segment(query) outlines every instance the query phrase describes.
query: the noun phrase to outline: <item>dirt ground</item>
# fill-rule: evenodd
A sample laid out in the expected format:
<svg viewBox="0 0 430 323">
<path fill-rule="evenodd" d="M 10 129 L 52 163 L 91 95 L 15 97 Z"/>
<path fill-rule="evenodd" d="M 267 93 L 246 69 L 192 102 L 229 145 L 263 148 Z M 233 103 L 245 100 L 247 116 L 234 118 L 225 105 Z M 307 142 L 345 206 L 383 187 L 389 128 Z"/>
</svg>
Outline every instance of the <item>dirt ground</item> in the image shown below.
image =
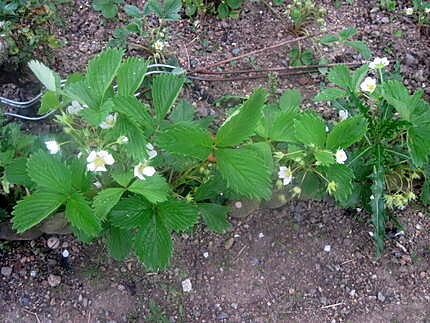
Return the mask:
<svg viewBox="0 0 430 323">
<path fill-rule="evenodd" d="M 171 267 L 166 272 L 148 273 L 132 258 L 122 263 L 110 259 L 100 242 L 85 246 L 69 236 L 61 236 L 59 249 L 47 248 L 47 236 L 27 242 L 0 243 L 0 267 L 11 268 L 0 274 L 0 322 L 267 322 L 430 322 L 430 219 L 421 205 L 415 205 L 398 214 L 404 226 L 403 233 L 390 231 L 386 250 L 381 258 L 375 259 L 368 218 L 362 212 L 338 209 L 329 202 L 293 201 L 279 209 L 273 210 L 263 208 L 255 211 L 244 220 L 232 219 L 232 230 L 224 235 L 213 234 L 200 227 L 192 232 L 175 237 L 175 252 Z M 208 17 L 202 18 L 198 27 L 188 20 L 169 23 L 170 34 L 169 49 L 187 69 L 199 68 L 209 63 L 237 55 L 294 37 L 279 18 L 261 2 L 248 2 L 238 19 L 223 21 Z M 329 11 L 325 19 L 329 28 L 357 27 L 360 38 L 366 41 L 377 56 L 387 56 L 393 63 L 397 61 L 408 85 L 412 88 L 421 88 L 430 96 L 430 37 L 421 32 L 411 20 L 399 12 L 389 13 L 378 9 L 375 1 L 357 0 L 355 6 L 344 4 L 338 8 L 330 1 L 316 1 Z M 54 67 L 63 74 L 84 68 L 87 60 L 106 46 L 116 22 L 106 22 L 84 1 L 75 1 L 74 10 L 64 9 L 65 25 L 57 34 L 67 40 L 66 46 L 56 51 Z M 307 100 L 315 94 L 324 78 L 314 74 L 271 80 L 252 80 L 237 82 L 195 82 L 185 89 L 185 96 L 196 103 L 200 115 L 221 115 L 223 111 L 213 105 L 214 100 L 225 94 L 245 95 L 259 85 L 269 87 L 275 82 L 280 91 L 293 87 L 301 90 Z M 275 51 L 232 65 L 227 68 L 276 67 L 288 65 L 288 48 L 282 47 Z M 354 51 L 341 47 L 326 49 L 309 40 L 302 44 L 334 62 L 355 62 L 361 60 Z M 328 118 L 336 115 L 328 106 L 315 106 Z M 182 281 L 190 279 L 193 289 L 189 292 L 183 292 Z M 67 263 L 60 255 L 66 248 L 70 254 Z M 310 25 L 307 29 L 309 33 L 319 31 L 318 26 Z M 1 93 L 8 93 L 11 84 L 1 86 Z M 50 286 L 53 279 L 59 284 L 55 287 Z"/>
</svg>

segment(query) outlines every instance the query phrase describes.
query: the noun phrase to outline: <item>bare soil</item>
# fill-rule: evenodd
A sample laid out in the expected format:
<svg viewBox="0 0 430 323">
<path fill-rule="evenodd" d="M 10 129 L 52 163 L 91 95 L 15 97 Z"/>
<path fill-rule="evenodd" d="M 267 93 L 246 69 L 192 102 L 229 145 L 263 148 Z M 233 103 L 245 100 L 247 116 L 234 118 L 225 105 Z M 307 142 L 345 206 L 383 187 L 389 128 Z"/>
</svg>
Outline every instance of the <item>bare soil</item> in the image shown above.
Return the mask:
<svg viewBox="0 0 430 323">
<path fill-rule="evenodd" d="M 12 273 L 0 274 L 0 322 L 165 322 L 289 322 L 430 322 L 430 219 L 422 206 L 416 205 L 401 212 L 399 216 L 404 228 L 404 234 L 389 233 L 386 250 L 381 258 L 375 258 L 367 215 L 353 210 L 341 210 L 329 202 L 295 201 L 277 210 L 259 209 L 243 220 L 232 219 L 233 230 L 225 235 L 215 235 L 200 227 L 190 233 L 175 237 L 175 255 L 169 270 L 158 273 L 148 273 L 133 257 L 122 263 L 109 258 L 101 243 L 83 245 L 69 236 L 60 237 L 60 247 L 54 250 L 47 248 L 48 235 L 34 241 L 0 243 L 0 267 L 12 267 Z M 248 2 L 237 20 L 220 21 L 210 17 L 201 17 L 198 28 L 189 20 L 169 23 L 171 39 L 169 49 L 186 69 L 192 69 L 294 37 L 282 21 L 261 2 Z M 379 10 L 376 1 L 357 1 L 356 5 L 343 4 L 339 9 L 330 1 L 316 1 L 328 10 L 327 27 L 341 29 L 347 26 L 355 26 L 377 56 L 387 56 L 393 63 L 398 61 L 406 82 L 411 88 L 422 88 L 429 96 L 430 54 L 429 36 L 422 33 L 410 19 L 398 11 L 391 13 Z M 88 59 L 104 47 L 117 22 L 107 22 L 92 10 L 88 2 L 77 0 L 72 9 L 64 7 L 65 26 L 57 34 L 67 40 L 67 45 L 56 52 L 54 67 L 63 74 L 83 69 Z M 274 81 L 280 92 L 290 87 L 301 88 L 307 106 L 321 110 L 328 119 L 337 115 L 328 106 L 310 106 L 310 100 L 325 79 L 319 75 L 314 74 L 294 77 L 233 82 L 194 82 L 185 91 L 185 96 L 196 103 L 200 115 L 222 115 L 223 111 L 213 105 L 214 100 L 224 94 L 247 95 L 257 86 L 270 87 Z M 230 69 L 287 66 L 289 46 L 224 67 Z M 351 49 L 340 47 L 325 49 L 310 39 L 300 44 L 336 62 L 351 62 L 361 60 Z M 62 282 L 54 288 L 48 282 L 50 274 L 60 277 Z M 183 292 L 181 282 L 189 277 L 193 291 Z M 60 254 L 65 248 L 71 253 L 66 263 Z M 319 27 L 312 24 L 306 28 L 309 33 L 318 31 Z M 12 85 L 4 84 L 0 93 L 5 93 L 4 89 Z M 283 8 L 274 8 L 281 13 Z"/>
</svg>

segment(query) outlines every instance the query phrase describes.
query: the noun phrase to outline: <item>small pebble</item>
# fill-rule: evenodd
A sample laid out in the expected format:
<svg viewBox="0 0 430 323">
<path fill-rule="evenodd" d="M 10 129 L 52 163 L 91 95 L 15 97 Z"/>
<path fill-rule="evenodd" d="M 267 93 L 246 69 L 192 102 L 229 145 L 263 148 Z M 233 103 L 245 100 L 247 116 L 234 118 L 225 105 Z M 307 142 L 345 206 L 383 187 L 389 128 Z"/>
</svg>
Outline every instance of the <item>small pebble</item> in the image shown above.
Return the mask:
<svg viewBox="0 0 430 323">
<path fill-rule="evenodd" d="M 264 234 L 263 233 L 259 233 L 258 236 L 259 239 L 264 238 Z"/>
<path fill-rule="evenodd" d="M 209 257 L 209 253 L 208 252 L 204 252 L 203 255 L 204 258 L 208 258 Z"/>
<path fill-rule="evenodd" d="M 330 252 L 331 250 L 331 246 L 329 245 L 325 245 L 324 250 L 326 252 Z"/>
<path fill-rule="evenodd" d="M 61 281 L 61 276 L 56 275 L 52 274 L 51 273 L 48 277 L 48 284 L 52 287 L 58 287 L 56 286 L 60 285 Z"/>
<path fill-rule="evenodd" d="M 384 302 L 386 298 L 383 294 L 382 292 L 378 292 L 378 293 L 377 297 L 379 301 Z"/>
<path fill-rule="evenodd" d="M 68 258 L 70 254 L 68 250 L 66 248 L 64 251 L 63 249 L 62 255 L 64 258 Z"/>
<path fill-rule="evenodd" d="M 56 249 L 60 246 L 60 242 L 58 238 L 56 237 L 51 237 L 47 240 L 47 244 L 48 248 L 52 249 Z"/>
<path fill-rule="evenodd" d="M 12 273 L 12 267 L 5 267 L 7 266 L 1 268 L 1 274 L 6 277 L 9 277 Z"/>
<path fill-rule="evenodd" d="M 188 278 L 183 281 L 182 282 L 182 288 L 184 292 L 190 292 L 192 291 L 192 287 L 191 280 Z"/>
</svg>

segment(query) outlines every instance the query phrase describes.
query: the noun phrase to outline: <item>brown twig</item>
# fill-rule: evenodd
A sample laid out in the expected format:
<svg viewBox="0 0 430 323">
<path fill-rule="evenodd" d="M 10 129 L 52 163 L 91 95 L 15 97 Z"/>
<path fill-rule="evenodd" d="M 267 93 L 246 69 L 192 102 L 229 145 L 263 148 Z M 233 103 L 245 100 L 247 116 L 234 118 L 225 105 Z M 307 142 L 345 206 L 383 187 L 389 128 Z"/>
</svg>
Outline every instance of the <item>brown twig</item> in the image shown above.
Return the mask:
<svg viewBox="0 0 430 323">
<path fill-rule="evenodd" d="M 268 74 L 262 74 L 258 75 L 252 75 L 240 77 L 221 78 L 211 77 L 203 77 L 190 75 L 189 78 L 194 80 L 203 81 L 224 81 L 228 82 L 233 81 L 241 81 L 246 80 L 259 79 L 268 77 Z M 290 72 L 278 73 L 279 78 L 280 77 L 284 76 L 301 75 L 313 72 L 317 72 L 316 68 L 315 70 L 292 71 Z"/>
<path fill-rule="evenodd" d="M 195 72 L 191 72 L 191 74 L 199 74 L 214 75 L 237 74 L 248 74 L 252 73 L 273 72 L 278 72 L 294 70 L 311 69 L 331 67 L 339 65 L 354 66 L 358 66 L 362 64 L 357 62 L 353 62 L 351 63 L 334 63 L 324 64 L 295 66 L 281 67 L 267 68 L 256 70 L 246 70 L 224 71 L 209 71 Z"/>
<path fill-rule="evenodd" d="M 208 66 L 192 71 L 193 72 L 200 72 L 205 71 L 211 68 L 222 65 L 250 56 L 254 55 L 258 55 L 263 52 L 270 50 L 289 44 L 297 42 L 311 38 L 317 37 L 328 32 L 329 31 L 325 32 L 321 32 L 300 37 L 292 39 L 282 41 L 273 45 L 252 51 L 243 54 L 238 56 L 233 57 L 220 61 L 210 64 Z"/>
</svg>

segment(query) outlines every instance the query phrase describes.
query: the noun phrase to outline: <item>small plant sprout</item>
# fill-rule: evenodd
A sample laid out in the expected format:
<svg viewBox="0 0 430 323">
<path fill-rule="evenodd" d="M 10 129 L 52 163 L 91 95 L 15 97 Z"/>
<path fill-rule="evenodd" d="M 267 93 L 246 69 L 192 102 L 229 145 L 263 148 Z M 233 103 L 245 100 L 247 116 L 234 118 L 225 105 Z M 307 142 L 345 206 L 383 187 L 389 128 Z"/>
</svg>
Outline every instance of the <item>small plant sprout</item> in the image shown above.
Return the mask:
<svg viewBox="0 0 430 323">
<path fill-rule="evenodd" d="M 145 177 L 149 177 L 153 176 L 156 172 L 155 168 L 151 166 L 148 165 L 147 161 L 140 163 L 134 167 L 134 176 L 140 179 L 141 180 L 145 180 Z"/>
<path fill-rule="evenodd" d="M 337 150 L 335 155 L 336 159 L 336 162 L 339 164 L 344 164 L 347 159 L 347 157 L 346 152 L 342 149 L 338 149 L 340 150 Z"/>
<path fill-rule="evenodd" d="M 290 167 L 282 166 L 280 166 L 278 174 L 279 180 L 280 178 L 283 182 L 283 185 L 286 186 L 292 182 L 293 178 L 293 174 Z"/>
<path fill-rule="evenodd" d="M 50 154 L 57 154 L 60 150 L 61 149 L 60 146 L 56 140 L 50 140 L 45 142 L 45 145 L 48 150 Z"/>
<path fill-rule="evenodd" d="M 375 70 L 379 70 L 384 68 L 388 66 L 389 64 L 389 62 L 387 58 L 386 57 L 382 58 L 376 57 L 373 62 L 370 62 L 369 64 L 369 68 Z"/>
<path fill-rule="evenodd" d="M 96 172 L 107 172 L 106 165 L 113 165 L 115 161 L 113 157 L 109 152 L 102 150 L 100 151 L 91 151 L 88 157 L 87 158 L 87 168 L 89 171 Z"/>
<path fill-rule="evenodd" d="M 116 123 L 117 117 L 117 113 L 113 113 L 106 116 L 105 120 L 100 123 L 100 128 L 105 129 L 109 129 L 114 127 Z"/>
<path fill-rule="evenodd" d="M 371 77 L 366 77 L 364 81 L 360 84 L 360 89 L 364 92 L 372 93 L 375 91 L 376 87 L 376 79 L 375 79 Z"/>
</svg>

